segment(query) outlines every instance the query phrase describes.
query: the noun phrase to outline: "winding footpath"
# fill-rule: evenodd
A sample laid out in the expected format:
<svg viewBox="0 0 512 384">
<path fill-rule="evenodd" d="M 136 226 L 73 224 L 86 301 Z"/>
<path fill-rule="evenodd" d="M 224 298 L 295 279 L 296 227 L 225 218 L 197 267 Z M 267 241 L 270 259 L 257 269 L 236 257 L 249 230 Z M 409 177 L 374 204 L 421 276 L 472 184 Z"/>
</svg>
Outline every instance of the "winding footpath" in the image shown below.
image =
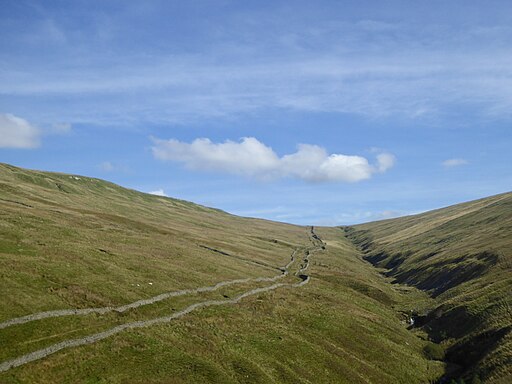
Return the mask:
<svg viewBox="0 0 512 384">
<path fill-rule="evenodd" d="M 310 282 L 310 276 L 305 274 L 310 262 L 309 258 L 312 253 L 325 248 L 324 244 L 311 227 L 311 240 L 314 245 L 314 249 L 307 249 L 301 267 L 296 274 L 302 281 L 293 284 L 285 283 L 277 283 L 264 287 L 252 289 L 233 298 L 224 300 L 209 300 L 193 304 L 180 311 L 167 316 L 122 324 L 102 332 L 75 339 L 66 340 L 7 361 L 0 363 L 0 373 L 12 368 L 20 366 L 36 360 L 42 359 L 63 349 L 81 346 L 97 342 L 126 330 L 149 327 L 158 324 L 167 323 L 175 319 L 179 318 L 200 308 L 239 303 L 243 298 L 285 287 L 298 288 Z M 138 301 L 118 307 L 107 307 L 51 311 L 38 313 L 9 320 L 0 324 L 0 329 L 16 324 L 21 324 L 45 318 L 75 315 L 84 315 L 92 313 L 122 312 L 145 305 L 151 304 L 172 297 L 180 296 L 194 293 L 214 291 L 222 287 L 249 282 L 274 282 L 288 275 L 289 269 L 295 260 L 298 249 L 292 253 L 290 262 L 282 269 L 283 273 L 273 277 L 265 277 L 240 279 L 221 282 L 213 286 L 169 292 L 151 298 Z"/>
<path fill-rule="evenodd" d="M 11 319 L 0 323 L 0 329 L 33 321 L 49 318 L 68 316 L 78 316 L 92 314 L 92 313 L 101 314 L 112 312 L 122 313 L 132 309 L 162 301 L 172 297 L 182 296 L 191 294 L 207 292 L 212 292 L 223 287 L 251 282 L 272 282 L 287 276 L 289 267 L 293 264 L 298 248 L 291 254 L 291 260 L 286 266 L 281 268 L 282 274 L 272 277 L 265 277 L 238 279 L 220 282 L 212 286 L 201 287 L 194 289 L 187 289 L 168 292 L 146 299 L 139 300 L 134 302 L 117 307 L 105 307 L 74 309 L 67 309 L 41 312 Z"/>
</svg>

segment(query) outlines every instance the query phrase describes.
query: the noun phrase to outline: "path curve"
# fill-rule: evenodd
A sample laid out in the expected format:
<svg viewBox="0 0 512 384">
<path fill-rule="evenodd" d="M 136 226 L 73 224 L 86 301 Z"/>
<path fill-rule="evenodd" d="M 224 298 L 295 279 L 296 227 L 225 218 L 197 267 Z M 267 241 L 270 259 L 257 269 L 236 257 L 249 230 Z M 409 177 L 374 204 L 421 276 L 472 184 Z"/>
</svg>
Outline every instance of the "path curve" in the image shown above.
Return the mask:
<svg viewBox="0 0 512 384">
<path fill-rule="evenodd" d="M 119 333 L 126 330 L 149 327 L 153 325 L 166 323 L 183 316 L 196 310 L 205 307 L 239 303 L 243 298 L 270 291 L 283 287 L 300 287 L 310 282 L 310 276 L 303 274 L 309 266 L 309 257 L 312 252 L 322 249 L 325 245 L 314 232 L 314 228 L 311 227 L 312 238 L 320 242 L 321 246 L 312 241 L 316 248 L 305 251 L 307 252 L 297 276 L 303 281 L 294 284 L 278 283 L 265 287 L 256 288 L 243 293 L 231 299 L 223 300 L 210 300 L 193 304 L 180 311 L 167 316 L 122 324 L 105 331 L 79 338 L 60 342 L 47 347 L 4 362 L 0 363 L 0 372 L 4 372 L 12 368 L 20 366 L 46 357 L 63 349 L 81 346 L 94 343 Z M 293 262 L 296 251 L 294 251 L 290 261 L 285 268 L 282 274 L 274 277 L 264 277 L 252 279 L 242 279 L 222 282 L 212 287 L 197 288 L 196 290 L 175 291 L 177 292 L 199 291 L 214 290 L 213 287 L 230 285 L 231 282 L 252 281 L 274 281 L 287 275 L 288 269 Z M 137 302 L 129 304 L 122 307 L 127 307 L 136 303 L 146 301 L 142 300 Z M 167 294 L 163 294 L 155 297 L 160 297 Z M 96 308 L 89 308 L 93 310 Z"/>
<path fill-rule="evenodd" d="M 295 284 L 291 284 L 277 283 L 266 287 L 254 289 L 246 292 L 232 299 L 226 300 L 211 300 L 193 304 L 182 310 L 171 315 L 144 321 L 140 321 L 123 324 L 102 332 L 94 334 L 81 338 L 71 340 L 67 340 L 27 354 L 11 360 L 0 363 L 0 372 L 6 371 L 12 368 L 20 366 L 33 361 L 41 359 L 57 352 L 63 349 L 90 344 L 104 339 L 126 330 L 131 329 L 142 328 L 169 322 L 200 308 L 212 306 L 231 304 L 236 304 L 244 298 L 257 294 L 270 291 L 282 287 L 299 287 L 308 283 L 310 279 L 308 275 L 303 281 Z"/>
<path fill-rule="evenodd" d="M 142 299 L 131 303 L 116 307 L 105 307 L 74 309 L 68 309 L 48 311 L 36 313 L 16 318 L 10 319 L 0 323 L 0 329 L 33 321 L 49 318 L 68 316 L 81 316 L 94 313 L 101 314 L 112 312 L 122 313 L 128 310 L 151 304 L 171 298 L 185 295 L 206 292 L 211 292 L 219 289 L 223 287 L 251 282 L 272 282 L 282 278 L 288 275 L 288 269 L 295 260 L 295 256 L 299 249 L 295 249 L 292 254 L 290 262 L 284 267 L 280 268 L 282 273 L 273 277 L 265 277 L 238 279 L 225 281 L 220 282 L 212 286 L 201 287 L 194 289 L 187 289 L 163 293 L 147 299 Z"/>
</svg>

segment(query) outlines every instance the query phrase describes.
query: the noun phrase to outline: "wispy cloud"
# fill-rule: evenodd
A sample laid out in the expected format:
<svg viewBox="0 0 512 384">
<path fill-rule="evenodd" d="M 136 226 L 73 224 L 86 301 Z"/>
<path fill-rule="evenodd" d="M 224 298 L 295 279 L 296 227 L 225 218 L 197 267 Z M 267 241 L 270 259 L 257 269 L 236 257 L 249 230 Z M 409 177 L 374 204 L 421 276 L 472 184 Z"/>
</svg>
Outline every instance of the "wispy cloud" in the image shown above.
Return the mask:
<svg viewBox="0 0 512 384">
<path fill-rule="evenodd" d="M 97 167 L 103 172 L 118 172 L 127 173 L 129 172 L 129 168 L 127 166 L 111 162 L 112 161 L 105 161 L 97 165 Z"/>
<path fill-rule="evenodd" d="M 512 110 L 512 58 L 508 42 L 512 36 L 512 28 L 502 24 L 489 29 L 481 26 L 463 26 L 449 28 L 427 24 L 419 30 L 414 23 L 391 23 L 378 20 L 365 19 L 352 22 L 336 22 L 326 15 L 312 28 L 291 19 L 285 28 L 279 16 L 265 18 L 265 24 L 243 23 L 231 14 L 232 32 L 227 25 L 204 39 L 209 43 L 196 49 L 168 52 L 154 51 L 149 61 L 146 54 L 134 55 L 132 50 L 122 51 L 119 55 L 97 54 L 101 40 L 79 38 L 77 34 L 63 29 L 64 21 L 46 19 L 31 35 L 42 33 L 50 40 L 60 41 L 59 55 L 46 65 L 39 62 L 36 67 L 31 60 L 12 64 L 7 59 L 0 75 L 0 95 L 34 98 L 47 95 L 57 100 L 62 97 L 70 107 L 65 112 L 69 121 L 90 121 L 132 124 L 137 120 L 175 122 L 216 117 L 229 117 L 271 109 L 303 111 L 352 113 L 369 117 L 396 116 L 415 119 L 439 115 L 452 111 L 454 105 L 473 107 L 472 112 L 481 116 L 510 115 Z M 130 36 L 131 26 L 113 18 L 109 22 L 113 39 Z M 95 110 L 94 118 L 87 110 Z M 89 34 L 98 38 L 94 30 Z"/>
<path fill-rule="evenodd" d="M 289 210 L 283 206 L 276 206 L 276 207 L 253 209 L 235 210 L 231 212 L 239 216 L 258 217 L 266 217 L 280 215 L 287 214 Z"/>
<path fill-rule="evenodd" d="M 41 133 L 39 129 L 31 124 L 23 118 L 15 116 L 11 114 L 0 114 L 0 148 L 10 148 L 29 149 L 38 147 L 40 144 L 40 137 Z"/>
<path fill-rule="evenodd" d="M 115 170 L 115 166 L 109 161 L 104 161 L 98 165 L 98 168 L 102 171 L 107 172 L 111 172 Z"/>
<path fill-rule="evenodd" d="M 0 93 L 4 95 L 31 96 L 46 94 L 54 96 L 79 96 L 98 109 L 98 117 L 106 119 L 116 113 L 116 109 L 107 110 L 102 103 L 94 101 L 95 95 L 116 96 L 116 104 L 126 117 L 115 116 L 122 120 L 143 113 L 147 119 L 178 121 L 185 119 L 229 116 L 271 108 L 304 111 L 354 113 L 371 117 L 398 115 L 413 119 L 440 113 L 446 104 L 475 105 L 482 113 L 494 114 L 512 105 L 512 84 L 507 80 L 512 73 L 512 57 L 499 52 L 476 61 L 463 55 L 446 60 L 435 54 L 420 53 L 414 58 L 395 52 L 383 57 L 338 57 L 334 55 L 321 58 L 278 57 L 262 65 L 244 63 L 239 65 L 217 64 L 206 64 L 197 58 L 159 58 L 151 65 L 135 62 L 128 68 L 115 64 L 110 68 L 89 73 L 70 70 L 58 71 L 49 70 L 45 77 L 36 77 L 30 72 L 5 76 Z M 136 104 L 126 93 L 138 91 L 141 96 Z M 75 113 L 74 118 L 79 118 L 82 113 Z M 497 60 L 503 67 L 496 65 Z"/>
<path fill-rule="evenodd" d="M 358 210 L 350 212 L 334 213 L 330 216 L 322 217 L 316 217 L 312 223 L 316 225 L 336 226 L 341 225 L 352 225 L 367 222 L 369 222 L 390 219 L 419 213 L 421 212 L 416 211 L 391 210 L 375 211 L 356 211 Z"/>
<path fill-rule="evenodd" d="M 239 143 L 228 140 L 223 143 L 214 143 L 206 138 L 197 139 L 190 143 L 182 142 L 174 139 L 164 140 L 153 138 L 153 155 L 158 159 L 183 163 L 188 169 L 217 171 L 263 179 L 270 179 L 292 177 L 309 182 L 321 182 L 334 181 L 355 182 L 368 179 L 378 172 L 384 172 L 393 166 L 395 159 L 393 155 L 386 153 L 378 154 L 376 164 L 372 165 L 365 157 L 355 155 L 333 154 L 328 154 L 324 148 L 315 145 L 305 144 L 299 144 L 297 152 L 279 157 L 272 148 L 252 137 L 244 137 Z"/>
<path fill-rule="evenodd" d="M 68 123 L 58 122 L 60 123 L 56 123 L 52 124 L 52 125 L 48 131 L 48 133 L 53 134 L 65 134 L 70 133 L 72 129 L 72 125 Z"/>
<path fill-rule="evenodd" d="M 448 159 L 442 162 L 442 165 L 445 167 L 449 168 L 456 167 L 468 164 L 468 161 L 464 159 L 460 158 L 451 158 L 453 159 Z"/>
</svg>

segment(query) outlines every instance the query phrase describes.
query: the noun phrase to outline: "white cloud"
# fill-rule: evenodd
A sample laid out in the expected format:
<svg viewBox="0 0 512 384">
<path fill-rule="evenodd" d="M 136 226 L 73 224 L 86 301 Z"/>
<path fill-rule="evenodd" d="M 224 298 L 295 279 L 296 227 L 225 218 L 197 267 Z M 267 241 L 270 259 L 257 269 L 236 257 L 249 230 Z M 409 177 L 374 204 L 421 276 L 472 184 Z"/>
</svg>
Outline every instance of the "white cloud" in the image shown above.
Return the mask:
<svg viewBox="0 0 512 384">
<path fill-rule="evenodd" d="M 468 161 L 464 159 L 460 158 L 454 158 L 452 159 L 448 159 L 442 162 L 442 165 L 446 167 L 455 167 L 464 165 L 468 164 Z"/>
<path fill-rule="evenodd" d="M 328 154 L 324 148 L 315 145 L 303 144 L 298 145 L 297 152 L 280 157 L 268 146 L 252 137 L 244 137 L 239 143 L 228 140 L 223 143 L 214 143 L 206 138 L 197 139 L 190 143 L 181 142 L 175 139 L 165 140 L 153 138 L 154 146 L 152 147 L 153 155 L 158 159 L 183 163 L 186 167 L 196 170 L 211 170 L 252 177 L 260 179 L 272 179 L 282 177 L 293 177 L 310 182 L 319 182 L 334 181 L 355 182 L 368 179 L 376 172 L 384 172 L 393 166 L 395 157 L 390 154 L 382 153 L 377 156 L 377 164 L 373 165 L 364 157 L 354 155 L 334 154 Z"/>
<path fill-rule="evenodd" d="M 393 167 L 395 163 L 396 159 L 394 155 L 387 153 L 381 153 L 377 155 L 378 170 L 382 173 Z"/>
<path fill-rule="evenodd" d="M 221 171 L 225 171 L 231 173 L 252 176 L 260 176 L 275 171 L 279 163 L 279 159 L 272 149 L 266 146 L 254 138 L 245 138 L 239 143 L 228 141 L 224 143 L 216 144 L 205 138 L 195 139 L 191 144 L 181 142 L 173 139 L 167 140 L 162 140 L 154 139 L 155 146 L 152 148 L 154 156 L 159 159 L 175 161 L 185 163 L 188 168 L 195 169 L 201 169 Z"/>
<path fill-rule="evenodd" d="M 148 192 L 150 194 L 158 196 L 167 197 L 168 197 L 168 196 L 163 189 L 159 188 L 161 189 L 158 189 L 154 191 Z"/>
<path fill-rule="evenodd" d="M 0 148 L 34 148 L 40 146 L 40 135 L 41 133 L 39 129 L 33 126 L 27 121 L 22 118 L 9 114 L 0 114 Z"/>
</svg>

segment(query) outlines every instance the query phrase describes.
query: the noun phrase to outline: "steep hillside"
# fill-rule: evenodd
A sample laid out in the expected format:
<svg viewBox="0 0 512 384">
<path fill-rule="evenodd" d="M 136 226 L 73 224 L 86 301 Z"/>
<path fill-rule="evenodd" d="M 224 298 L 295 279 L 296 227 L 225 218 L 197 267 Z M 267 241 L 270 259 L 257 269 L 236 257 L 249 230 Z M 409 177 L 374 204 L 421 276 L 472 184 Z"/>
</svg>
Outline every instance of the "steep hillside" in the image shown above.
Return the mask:
<svg viewBox="0 0 512 384">
<path fill-rule="evenodd" d="M 0 282 L 3 294 L 0 306 L 0 383 L 195 383 L 199 382 L 234 383 L 421 383 L 439 379 L 445 364 L 425 355 L 424 350 L 430 344 L 408 331 L 403 314 L 418 306 L 430 307 L 433 300 L 418 290 L 391 284 L 362 259 L 360 253 L 339 229 L 302 227 L 239 217 L 183 201 L 144 194 L 89 177 L 26 170 L 3 164 L 0 168 Z"/>
<path fill-rule="evenodd" d="M 386 275 L 394 278 L 396 282 L 413 286 L 426 291 L 435 299 L 436 305 L 430 312 L 417 314 L 416 325 L 426 331 L 432 340 L 446 347 L 446 361 L 451 363 L 449 372 L 453 376 L 468 379 L 480 378 L 492 382 L 509 382 L 512 378 L 512 193 L 507 193 L 418 215 L 344 228 L 346 236 L 365 251 L 365 259 L 385 270 Z"/>
</svg>

